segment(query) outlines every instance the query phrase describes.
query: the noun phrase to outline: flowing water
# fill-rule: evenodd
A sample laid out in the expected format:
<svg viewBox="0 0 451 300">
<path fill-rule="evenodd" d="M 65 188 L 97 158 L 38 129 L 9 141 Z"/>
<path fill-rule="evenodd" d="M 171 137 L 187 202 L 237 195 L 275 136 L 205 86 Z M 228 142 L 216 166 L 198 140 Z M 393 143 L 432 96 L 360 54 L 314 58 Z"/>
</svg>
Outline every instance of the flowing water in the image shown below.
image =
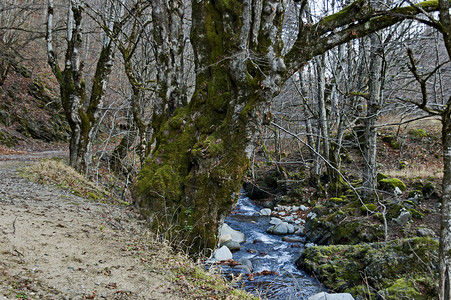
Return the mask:
<svg viewBox="0 0 451 300">
<path fill-rule="evenodd" d="M 233 254 L 233 259 L 248 258 L 253 264 L 254 268 L 253 273 L 265 271 L 275 271 L 279 275 L 262 275 L 254 277 L 254 281 L 244 280 L 244 289 L 248 291 L 268 299 L 307 299 L 309 296 L 325 290 L 317 280 L 313 278 L 303 271 L 296 268 L 295 261 L 301 254 L 304 249 L 304 243 L 294 243 L 281 241 L 283 237 L 266 233 L 266 229 L 270 226 L 269 222 L 270 216 L 259 216 L 255 214 L 261 209 L 253 203 L 249 198 L 242 194 L 239 200 L 235 212 L 227 217 L 225 222 L 234 229 L 240 231 L 246 235 L 246 242 L 241 244 L 241 250 Z M 234 269 L 229 269 L 228 272 L 235 273 Z M 298 236 L 288 235 L 289 236 L 299 238 Z"/>
</svg>

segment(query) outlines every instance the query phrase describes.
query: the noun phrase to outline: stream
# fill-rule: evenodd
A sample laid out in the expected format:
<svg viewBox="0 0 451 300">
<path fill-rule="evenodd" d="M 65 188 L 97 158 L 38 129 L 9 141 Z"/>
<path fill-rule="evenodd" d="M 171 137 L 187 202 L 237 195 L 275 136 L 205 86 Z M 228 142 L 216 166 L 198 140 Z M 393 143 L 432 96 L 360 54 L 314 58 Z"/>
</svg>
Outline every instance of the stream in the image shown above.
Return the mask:
<svg viewBox="0 0 451 300">
<path fill-rule="evenodd" d="M 295 263 L 296 259 L 300 256 L 304 248 L 304 243 L 299 242 L 295 243 L 282 241 L 282 236 L 266 233 L 266 230 L 269 226 L 270 216 L 259 216 L 257 213 L 262 209 L 255 204 L 242 192 L 235 211 L 226 218 L 225 222 L 232 228 L 245 234 L 247 241 L 241 244 L 241 250 L 233 253 L 233 259 L 248 258 L 252 263 L 254 268 L 253 272 L 254 274 L 265 270 L 277 272 L 279 275 L 266 275 L 254 276 L 254 281 L 244 280 L 244 289 L 247 291 L 268 299 L 306 299 L 312 295 L 325 290 L 317 280 L 313 278 L 305 272 L 296 268 Z M 224 272 L 230 274 L 237 274 L 240 272 L 229 267 L 225 267 Z M 285 236 L 298 238 L 300 236 L 290 235 Z"/>
</svg>

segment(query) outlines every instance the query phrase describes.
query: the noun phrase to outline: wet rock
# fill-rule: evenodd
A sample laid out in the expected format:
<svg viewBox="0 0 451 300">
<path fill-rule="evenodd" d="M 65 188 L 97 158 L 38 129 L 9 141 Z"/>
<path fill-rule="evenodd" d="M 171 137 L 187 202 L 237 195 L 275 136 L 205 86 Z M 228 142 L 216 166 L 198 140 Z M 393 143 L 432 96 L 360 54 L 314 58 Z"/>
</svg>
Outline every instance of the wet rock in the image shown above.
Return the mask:
<svg viewBox="0 0 451 300">
<path fill-rule="evenodd" d="M 225 223 L 224 223 L 221 228 L 220 233 L 220 237 L 221 235 L 230 234 L 231 236 L 233 241 L 235 241 L 239 243 L 245 242 L 246 240 L 246 238 L 244 234 L 239 231 L 233 229 L 228 225 Z"/>
<path fill-rule="evenodd" d="M 324 292 L 320 292 L 322 293 L 319 293 L 309 297 L 308 300 L 354 300 L 354 299 L 351 294 L 347 293 L 341 293 L 331 294 Z"/>
<path fill-rule="evenodd" d="M 294 243 L 301 243 L 305 241 L 305 239 L 303 238 L 298 237 L 294 237 L 284 236 L 282 239 L 282 241 Z"/>
<path fill-rule="evenodd" d="M 221 246 L 226 246 L 229 250 L 233 252 L 235 251 L 239 251 L 241 248 L 240 244 L 237 242 L 232 240 L 228 240 L 221 244 Z"/>
<path fill-rule="evenodd" d="M 269 233 L 279 235 L 284 235 L 288 233 L 288 226 L 289 224 L 285 222 L 283 222 L 276 225 L 274 225 L 270 227 L 266 230 Z M 294 226 L 293 228 L 293 233 L 294 231 Z M 291 226 L 293 226 L 292 224 Z"/>
<path fill-rule="evenodd" d="M 260 215 L 263 216 L 270 216 L 271 214 L 271 209 L 267 208 L 264 208 L 260 210 Z"/>
<path fill-rule="evenodd" d="M 232 252 L 230 251 L 228 247 L 224 246 L 222 246 L 222 247 L 216 250 L 215 251 L 213 256 L 215 260 L 219 261 L 228 260 L 233 258 Z"/>
<path fill-rule="evenodd" d="M 253 265 L 251 261 L 249 259 L 245 258 L 241 258 L 236 261 L 242 265 L 247 267 L 249 271 L 249 273 L 253 271 Z"/>
<path fill-rule="evenodd" d="M 252 273 L 252 271 L 248 266 L 244 265 L 238 265 L 234 266 L 234 269 L 237 269 L 241 271 L 239 272 L 243 274 L 247 274 Z"/>
</svg>

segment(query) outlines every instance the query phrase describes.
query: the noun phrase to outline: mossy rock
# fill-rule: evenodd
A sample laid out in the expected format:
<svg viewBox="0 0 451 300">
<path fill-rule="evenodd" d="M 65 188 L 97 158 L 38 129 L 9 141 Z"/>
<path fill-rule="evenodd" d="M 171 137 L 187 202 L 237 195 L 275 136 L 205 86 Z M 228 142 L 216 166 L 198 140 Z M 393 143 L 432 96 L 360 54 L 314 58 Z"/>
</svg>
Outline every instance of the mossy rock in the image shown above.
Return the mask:
<svg viewBox="0 0 451 300">
<path fill-rule="evenodd" d="M 408 196 L 409 198 L 413 198 L 418 199 L 423 197 L 423 192 L 420 190 L 413 190 L 409 192 Z"/>
<path fill-rule="evenodd" d="M 397 138 L 395 136 L 391 135 L 387 135 L 383 137 L 382 136 L 382 140 L 390 145 L 391 148 L 397 150 L 401 148 L 401 146 L 397 140 Z"/>
<path fill-rule="evenodd" d="M 436 194 L 436 190 L 435 186 L 432 182 L 428 182 L 423 186 L 422 191 L 422 193 L 425 198 L 429 198 L 435 195 Z"/>
<path fill-rule="evenodd" d="M 408 132 L 409 136 L 413 139 L 416 140 L 420 140 L 428 135 L 426 130 L 424 129 L 418 128 L 420 129 L 410 129 Z"/>
<path fill-rule="evenodd" d="M 298 267 L 314 275 L 330 289 L 339 292 L 349 292 L 355 297 L 359 296 L 365 299 L 377 299 L 376 295 L 382 296 L 386 299 L 427 299 L 436 299 L 437 295 L 438 269 L 438 241 L 430 238 L 414 238 L 410 239 L 396 240 L 386 243 L 378 243 L 350 245 L 318 246 L 307 248 L 296 262 Z"/>
<path fill-rule="evenodd" d="M 347 202 L 348 201 L 344 199 L 340 197 L 341 198 L 335 197 L 333 197 L 328 200 L 328 201 L 335 204 L 342 204 Z"/>
<path fill-rule="evenodd" d="M 405 191 L 406 190 L 406 186 L 400 179 L 394 178 L 386 178 L 379 181 L 379 184 L 381 188 L 388 191 L 393 191 L 397 186 L 401 191 Z"/>
<path fill-rule="evenodd" d="M 377 176 L 376 178 L 378 182 L 383 179 L 387 179 L 388 177 L 388 176 L 384 174 L 379 172 L 378 174 L 377 172 Z"/>
<path fill-rule="evenodd" d="M 398 165 L 399 169 L 404 169 L 408 166 L 408 162 L 404 161 L 400 161 Z"/>
<path fill-rule="evenodd" d="M 361 209 L 362 212 L 373 212 L 377 211 L 377 205 L 375 204 L 365 204 L 367 205 L 362 205 L 360 209 Z"/>
</svg>

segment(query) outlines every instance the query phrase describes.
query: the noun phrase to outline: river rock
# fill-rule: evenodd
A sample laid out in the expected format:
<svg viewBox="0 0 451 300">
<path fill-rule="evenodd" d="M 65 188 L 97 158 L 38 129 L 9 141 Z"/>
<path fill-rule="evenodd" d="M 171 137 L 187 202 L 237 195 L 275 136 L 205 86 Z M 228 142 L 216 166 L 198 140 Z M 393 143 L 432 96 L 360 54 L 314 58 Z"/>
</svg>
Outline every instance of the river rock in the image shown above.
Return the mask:
<svg viewBox="0 0 451 300">
<path fill-rule="evenodd" d="M 228 225 L 225 223 L 224 223 L 221 228 L 220 232 L 220 236 L 227 234 L 230 234 L 233 240 L 239 243 L 245 242 L 246 240 L 246 238 L 244 234 L 239 231 L 233 229 Z"/>
<path fill-rule="evenodd" d="M 309 297 L 308 300 L 354 300 L 354 299 L 351 294 L 347 293 L 341 293 L 331 294 L 324 292 L 320 292 L 322 293 L 319 293 Z"/>
<path fill-rule="evenodd" d="M 252 273 L 252 272 L 249 268 L 248 266 L 244 265 L 237 265 L 232 268 L 240 270 L 240 273 L 247 274 Z"/>
<path fill-rule="evenodd" d="M 221 244 L 221 246 L 226 246 L 229 250 L 233 252 L 235 251 L 239 251 L 241 248 L 240 244 L 237 242 L 233 240 L 228 240 Z"/>
<path fill-rule="evenodd" d="M 263 216 L 270 216 L 271 214 L 271 209 L 267 208 L 264 208 L 260 210 L 260 215 Z"/>
<path fill-rule="evenodd" d="M 294 225 L 290 224 L 287 224 L 287 233 L 289 234 L 293 234 L 295 231 Z"/>
<path fill-rule="evenodd" d="M 281 222 L 280 224 L 274 225 L 270 227 L 266 230 L 269 233 L 279 235 L 284 235 L 288 233 L 288 225 L 294 226 L 285 222 Z M 294 233 L 294 229 L 293 227 L 293 231 Z"/>
<path fill-rule="evenodd" d="M 219 238 L 219 244 L 221 244 L 227 241 L 232 240 L 232 238 L 231 234 L 223 234 L 225 235 L 220 235 Z"/>
<path fill-rule="evenodd" d="M 218 261 L 220 261 L 232 259 L 233 256 L 231 251 L 230 251 L 228 247 L 224 246 L 222 246 L 222 247 L 216 250 L 215 251 L 213 257 Z"/>
<path fill-rule="evenodd" d="M 270 220 L 269 224 L 276 225 L 283 222 L 281 219 L 274 217 L 273 216 Z"/>
<path fill-rule="evenodd" d="M 300 204 L 299 209 L 303 211 L 307 211 L 308 209 L 309 208 L 303 205 L 301 205 Z"/>
<path fill-rule="evenodd" d="M 283 218 L 283 221 L 291 223 L 292 222 L 294 222 L 294 219 L 292 215 L 290 215 L 288 216 Z"/>
<path fill-rule="evenodd" d="M 282 241 L 294 243 L 300 243 L 305 241 L 305 238 L 296 237 L 284 236 L 282 239 Z"/>
<path fill-rule="evenodd" d="M 236 261 L 242 265 L 247 267 L 249 271 L 249 273 L 253 271 L 253 265 L 251 261 L 249 259 L 245 258 L 241 258 Z"/>
<path fill-rule="evenodd" d="M 296 235 L 303 235 L 305 231 L 305 230 L 304 226 L 298 226 L 298 227 L 295 232 Z"/>
</svg>

